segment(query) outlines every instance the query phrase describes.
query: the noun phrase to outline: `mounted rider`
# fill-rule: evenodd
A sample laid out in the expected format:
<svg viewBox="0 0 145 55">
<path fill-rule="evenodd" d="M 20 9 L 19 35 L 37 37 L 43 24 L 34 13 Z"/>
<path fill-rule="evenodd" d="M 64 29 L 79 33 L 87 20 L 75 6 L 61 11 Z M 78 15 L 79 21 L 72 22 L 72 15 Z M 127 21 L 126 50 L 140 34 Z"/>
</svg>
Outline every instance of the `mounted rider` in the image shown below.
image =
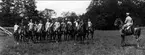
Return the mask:
<svg viewBox="0 0 145 55">
<path fill-rule="evenodd" d="M 54 26 L 54 31 L 58 31 L 59 26 L 60 28 L 60 24 L 57 19 L 56 22 L 54 24 L 55 28 Z"/>
<path fill-rule="evenodd" d="M 21 22 L 19 25 L 18 32 L 19 34 L 24 32 L 21 30 L 24 30 L 24 23 L 23 18 Z"/>
<path fill-rule="evenodd" d="M 30 19 L 30 21 L 28 25 L 29 29 L 29 31 L 33 31 L 34 23 L 33 24 L 32 19 Z"/>
<path fill-rule="evenodd" d="M 88 19 L 88 24 L 87 22 L 88 26 L 88 28 L 89 30 L 92 26 L 92 21 L 91 23 L 90 19 Z"/>
<path fill-rule="evenodd" d="M 61 23 L 61 28 L 62 30 L 60 31 L 65 31 L 66 25 L 64 18 Z"/>
<path fill-rule="evenodd" d="M 130 13 L 126 13 L 127 17 L 126 16 L 124 27 L 123 25 L 122 30 L 127 29 L 125 30 L 129 30 L 133 24 L 133 20 L 130 16 Z"/>
<path fill-rule="evenodd" d="M 84 21 L 82 20 L 80 20 L 79 26 L 82 27 L 84 23 Z"/>
<path fill-rule="evenodd" d="M 70 28 L 72 25 L 72 23 L 69 18 L 67 24 Z"/>
<path fill-rule="evenodd" d="M 74 22 L 75 26 L 75 30 L 76 28 L 78 31 L 79 27 L 79 24 L 77 19 L 76 18 Z"/>
<path fill-rule="evenodd" d="M 47 21 L 45 25 L 45 31 L 47 32 L 52 25 L 53 24 L 51 24 L 49 19 L 47 19 Z"/>
<path fill-rule="evenodd" d="M 40 20 L 38 26 L 37 25 L 37 29 L 38 27 L 37 32 L 41 32 L 42 30 L 43 25 L 41 20 Z"/>
<path fill-rule="evenodd" d="M 38 26 L 37 22 L 35 20 L 34 27 L 34 31 L 37 32 Z"/>
<path fill-rule="evenodd" d="M 67 31 L 70 33 L 72 30 L 72 21 L 71 23 L 70 19 L 68 19 L 67 24 Z"/>
<path fill-rule="evenodd" d="M 28 26 L 29 39 L 32 39 L 32 36 L 34 35 L 34 31 L 33 33 L 34 29 L 34 22 L 33 24 L 32 19 L 30 19 Z"/>
</svg>

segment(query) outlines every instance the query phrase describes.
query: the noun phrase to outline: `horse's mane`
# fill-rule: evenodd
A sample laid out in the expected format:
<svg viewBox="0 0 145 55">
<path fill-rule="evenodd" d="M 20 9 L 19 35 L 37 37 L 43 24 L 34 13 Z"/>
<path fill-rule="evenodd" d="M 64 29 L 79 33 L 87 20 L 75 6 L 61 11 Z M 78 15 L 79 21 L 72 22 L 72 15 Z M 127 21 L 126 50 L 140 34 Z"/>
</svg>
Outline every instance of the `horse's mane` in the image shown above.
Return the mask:
<svg viewBox="0 0 145 55">
<path fill-rule="evenodd" d="M 124 23 L 123 22 L 120 18 L 117 18 L 114 23 L 114 25 L 120 28 L 122 27 Z"/>
</svg>

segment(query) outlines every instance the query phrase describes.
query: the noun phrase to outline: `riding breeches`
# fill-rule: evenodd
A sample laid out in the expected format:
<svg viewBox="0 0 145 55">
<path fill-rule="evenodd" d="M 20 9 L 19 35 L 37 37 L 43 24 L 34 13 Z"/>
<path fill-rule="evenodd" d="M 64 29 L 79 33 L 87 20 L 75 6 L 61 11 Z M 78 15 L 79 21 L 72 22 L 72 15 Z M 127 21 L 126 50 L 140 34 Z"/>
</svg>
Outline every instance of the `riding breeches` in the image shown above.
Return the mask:
<svg viewBox="0 0 145 55">
<path fill-rule="evenodd" d="M 128 29 L 134 24 L 130 23 L 125 24 L 122 28 L 122 29 L 127 28 Z"/>
</svg>

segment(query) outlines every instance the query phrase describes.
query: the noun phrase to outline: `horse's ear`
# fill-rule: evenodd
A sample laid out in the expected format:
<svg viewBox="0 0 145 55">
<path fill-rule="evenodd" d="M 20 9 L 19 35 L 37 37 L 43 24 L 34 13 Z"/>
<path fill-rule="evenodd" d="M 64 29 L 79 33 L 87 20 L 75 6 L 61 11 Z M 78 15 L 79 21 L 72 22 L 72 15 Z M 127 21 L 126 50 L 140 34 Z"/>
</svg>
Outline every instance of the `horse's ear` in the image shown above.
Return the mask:
<svg viewBox="0 0 145 55">
<path fill-rule="evenodd" d="M 115 27 L 117 24 L 116 25 L 117 21 L 117 18 L 114 22 Z"/>
</svg>

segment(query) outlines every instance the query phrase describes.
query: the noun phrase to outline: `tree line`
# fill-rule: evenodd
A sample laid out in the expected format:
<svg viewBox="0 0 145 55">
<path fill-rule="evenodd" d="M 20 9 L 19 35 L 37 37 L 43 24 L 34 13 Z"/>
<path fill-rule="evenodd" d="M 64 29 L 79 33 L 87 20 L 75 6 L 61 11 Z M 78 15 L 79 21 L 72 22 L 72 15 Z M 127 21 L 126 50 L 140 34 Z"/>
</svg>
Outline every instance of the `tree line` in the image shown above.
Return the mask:
<svg viewBox="0 0 145 55">
<path fill-rule="evenodd" d="M 114 24 L 114 20 L 115 22 L 116 18 L 120 18 L 124 21 L 126 16 L 126 12 L 127 12 L 131 13 L 131 17 L 133 18 L 135 25 L 144 26 L 145 26 L 145 22 L 143 21 L 145 21 L 144 17 L 145 19 L 144 13 L 145 15 L 145 0 L 92 0 L 90 4 L 86 10 L 88 11 L 84 14 L 80 15 L 78 15 L 74 12 L 64 12 L 62 13 L 63 17 L 57 17 L 60 18 L 71 18 L 69 19 L 74 20 L 76 18 L 87 19 L 91 19 L 92 22 L 94 27 L 97 29 L 115 29 Z M 26 17 L 28 17 L 28 21 L 30 19 L 37 20 L 35 21 L 42 19 L 44 20 L 48 18 L 53 18 L 50 16 L 58 14 L 53 9 L 49 9 L 47 8 L 42 11 L 39 11 L 35 8 L 37 7 L 36 5 L 36 1 L 34 0 L 2 0 L 2 2 L 0 4 L 0 25 L 3 26 L 13 26 L 15 22 L 19 22 Z"/>
<path fill-rule="evenodd" d="M 84 15 L 89 18 L 90 18 L 97 29 L 112 29 L 116 28 L 114 26 L 114 22 L 116 18 L 121 18 L 123 22 L 125 20 L 126 16 L 126 12 L 129 12 L 130 13 L 132 18 L 133 18 L 135 25 L 144 26 L 145 24 L 144 20 L 145 21 L 144 17 L 145 19 L 145 0 L 92 0 L 88 8 L 87 9 L 87 13 Z"/>
<path fill-rule="evenodd" d="M 39 11 L 35 8 L 37 7 L 36 5 L 36 1 L 34 0 L 2 0 L 2 2 L 0 4 L 0 25 L 3 26 L 11 27 L 16 23 L 14 22 L 20 23 L 22 19 L 26 20 L 26 19 L 28 20 L 33 19 L 35 21 L 43 20 L 44 22 L 47 18 L 48 19 L 52 18 L 53 15 L 54 17 L 57 13 L 52 9 L 47 8 L 41 11 Z M 75 13 L 76 12 L 71 12 L 67 11 L 69 12 L 64 12 L 60 15 L 63 15 L 63 17 L 57 17 L 58 19 L 63 18 L 68 18 L 72 20 L 74 20 L 74 19 L 79 17 L 80 16 Z"/>
</svg>

